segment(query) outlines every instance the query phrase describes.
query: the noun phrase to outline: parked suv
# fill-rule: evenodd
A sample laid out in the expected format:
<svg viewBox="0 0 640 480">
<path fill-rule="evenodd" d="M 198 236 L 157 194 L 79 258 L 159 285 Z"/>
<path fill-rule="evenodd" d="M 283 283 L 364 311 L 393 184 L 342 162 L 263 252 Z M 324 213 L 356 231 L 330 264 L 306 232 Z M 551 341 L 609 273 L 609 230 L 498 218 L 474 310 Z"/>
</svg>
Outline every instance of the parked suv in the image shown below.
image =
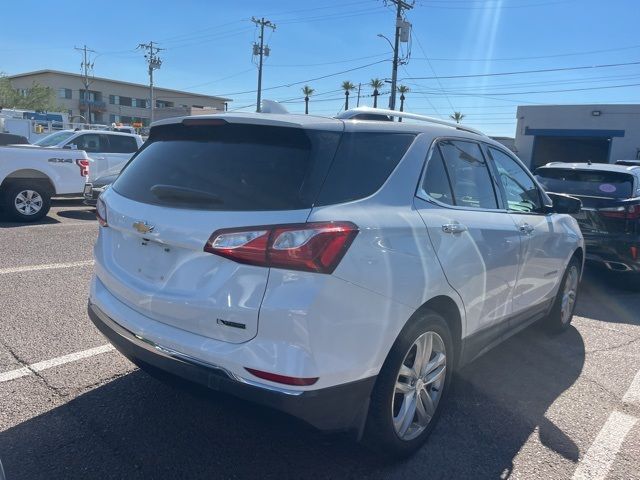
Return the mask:
<svg viewBox="0 0 640 480">
<path fill-rule="evenodd" d="M 583 204 L 582 211 L 575 215 L 584 236 L 586 245 L 586 259 L 602 265 L 612 271 L 624 274 L 640 274 L 640 166 L 632 166 L 618 163 L 614 165 L 609 164 L 565 163 L 551 163 L 539 168 L 535 172 L 538 180 L 547 191 L 567 194 L 580 198 Z"/>
<path fill-rule="evenodd" d="M 566 330 L 572 318 L 584 256 L 583 240 L 575 219 L 562 213 L 579 209 L 579 200 L 555 195 L 555 206 L 520 161 L 501 145 L 478 132 L 454 124 L 438 125 L 426 117 L 360 108 L 332 118 L 284 114 L 229 114 L 161 120 L 152 127 L 149 140 L 98 200 L 97 211 L 101 227 L 95 249 L 95 274 L 90 288 L 89 317 L 116 348 L 146 371 L 164 371 L 292 414 L 323 430 L 356 430 L 372 448 L 403 456 L 417 450 L 432 430 L 447 395 L 453 371 L 536 320 L 545 320 L 554 330 Z M 358 120 L 363 115 L 404 116 L 404 122 Z"/>
</svg>

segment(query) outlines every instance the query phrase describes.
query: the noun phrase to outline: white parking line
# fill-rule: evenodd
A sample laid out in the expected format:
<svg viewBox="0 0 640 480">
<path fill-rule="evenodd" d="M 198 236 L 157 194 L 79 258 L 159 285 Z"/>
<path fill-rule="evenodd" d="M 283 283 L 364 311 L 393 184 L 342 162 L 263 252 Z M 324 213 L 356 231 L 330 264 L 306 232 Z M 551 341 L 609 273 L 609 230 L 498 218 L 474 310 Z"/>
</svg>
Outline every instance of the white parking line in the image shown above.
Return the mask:
<svg viewBox="0 0 640 480">
<path fill-rule="evenodd" d="M 610 414 L 605 424 L 590 447 L 585 455 L 580 462 L 572 478 L 575 480 L 603 480 L 609 471 L 614 460 L 627 435 L 638 419 L 629 415 L 615 411 Z"/>
<path fill-rule="evenodd" d="M 35 363 L 30 365 L 6 372 L 0 373 L 0 383 L 6 382 L 12 380 L 26 376 L 58 366 L 101 354 L 115 350 L 111 344 L 103 345 L 102 346 L 69 354 L 51 359 Z"/>
<path fill-rule="evenodd" d="M 632 404 L 636 404 L 640 405 L 640 371 L 638 371 L 631 384 L 629 388 L 625 394 L 622 399 L 623 403 Z"/>
<path fill-rule="evenodd" d="M 0 275 L 4 274 L 8 274 L 32 271 L 66 268 L 70 268 L 91 265 L 93 264 L 93 260 L 89 260 L 85 261 L 72 262 L 64 263 L 48 264 L 25 266 L 4 268 L 0 269 Z"/>
</svg>

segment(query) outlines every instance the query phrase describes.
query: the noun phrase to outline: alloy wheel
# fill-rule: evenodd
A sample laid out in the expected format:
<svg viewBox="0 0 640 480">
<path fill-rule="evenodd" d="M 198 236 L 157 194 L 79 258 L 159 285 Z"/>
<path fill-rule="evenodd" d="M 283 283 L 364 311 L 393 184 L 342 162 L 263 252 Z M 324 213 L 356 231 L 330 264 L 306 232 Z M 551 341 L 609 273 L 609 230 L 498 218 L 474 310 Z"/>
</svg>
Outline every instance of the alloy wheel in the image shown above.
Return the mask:
<svg viewBox="0 0 640 480">
<path fill-rule="evenodd" d="M 33 190 L 23 190 L 17 194 L 14 200 L 14 205 L 17 211 L 23 215 L 28 216 L 37 214 L 42 208 L 44 202 L 42 196 L 37 192 Z"/>
<path fill-rule="evenodd" d="M 408 350 L 401 365 L 397 376 L 392 403 L 392 412 L 394 429 L 399 438 L 406 441 L 416 438 L 426 429 L 434 415 L 439 401 L 441 397 L 446 377 L 446 351 L 443 340 L 437 333 L 429 331 L 419 336 Z"/>
<path fill-rule="evenodd" d="M 579 275 L 577 267 L 575 265 L 571 265 L 568 271 L 561 302 L 561 320 L 563 324 L 566 324 L 571 318 L 575 304 L 577 293 Z"/>
</svg>

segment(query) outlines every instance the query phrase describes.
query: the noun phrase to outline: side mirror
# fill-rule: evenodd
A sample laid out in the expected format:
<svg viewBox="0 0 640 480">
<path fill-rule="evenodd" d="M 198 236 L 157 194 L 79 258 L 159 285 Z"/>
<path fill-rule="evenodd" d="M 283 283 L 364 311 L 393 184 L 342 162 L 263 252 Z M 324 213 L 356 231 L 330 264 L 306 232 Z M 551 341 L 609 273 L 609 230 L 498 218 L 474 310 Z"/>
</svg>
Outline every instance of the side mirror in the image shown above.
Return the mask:
<svg viewBox="0 0 640 480">
<path fill-rule="evenodd" d="M 77 150 L 77 145 L 75 144 L 67 144 L 62 147 L 64 149 Z"/>
<path fill-rule="evenodd" d="M 568 214 L 576 214 L 580 212 L 582 207 L 582 201 L 579 199 L 566 194 L 553 193 L 547 192 L 548 197 L 552 200 L 552 206 L 548 206 L 548 211 L 555 213 Z"/>
</svg>

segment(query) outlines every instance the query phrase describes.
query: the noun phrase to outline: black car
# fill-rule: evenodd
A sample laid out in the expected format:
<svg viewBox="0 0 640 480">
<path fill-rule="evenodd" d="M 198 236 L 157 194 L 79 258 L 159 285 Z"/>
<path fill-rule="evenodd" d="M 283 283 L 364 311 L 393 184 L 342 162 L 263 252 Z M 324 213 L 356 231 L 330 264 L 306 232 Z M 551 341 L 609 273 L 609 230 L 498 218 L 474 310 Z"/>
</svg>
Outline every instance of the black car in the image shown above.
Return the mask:
<svg viewBox="0 0 640 480">
<path fill-rule="evenodd" d="M 534 174 L 547 192 L 564 193 L 581 199 L 583 206 L 581 212 L 574 215 L 578 221 L 585 240 L 586 252 L 586 259 L 600 263 L 610 270 L 619 272 L 640 273 L 640 166 L 615 165 L 611 164 L 551 163 L 537 169 Z"/>
<path fill-rule="evenodd" d="M 116 170 L 108 171 L 103 175 L 97 178 L 92 182 L 85 184 L 84 191 L 84 205 L 96 206 L 99 195 L 110 185 L 116 180 L 120 172 L 119 168 Z"/>
</svg>

